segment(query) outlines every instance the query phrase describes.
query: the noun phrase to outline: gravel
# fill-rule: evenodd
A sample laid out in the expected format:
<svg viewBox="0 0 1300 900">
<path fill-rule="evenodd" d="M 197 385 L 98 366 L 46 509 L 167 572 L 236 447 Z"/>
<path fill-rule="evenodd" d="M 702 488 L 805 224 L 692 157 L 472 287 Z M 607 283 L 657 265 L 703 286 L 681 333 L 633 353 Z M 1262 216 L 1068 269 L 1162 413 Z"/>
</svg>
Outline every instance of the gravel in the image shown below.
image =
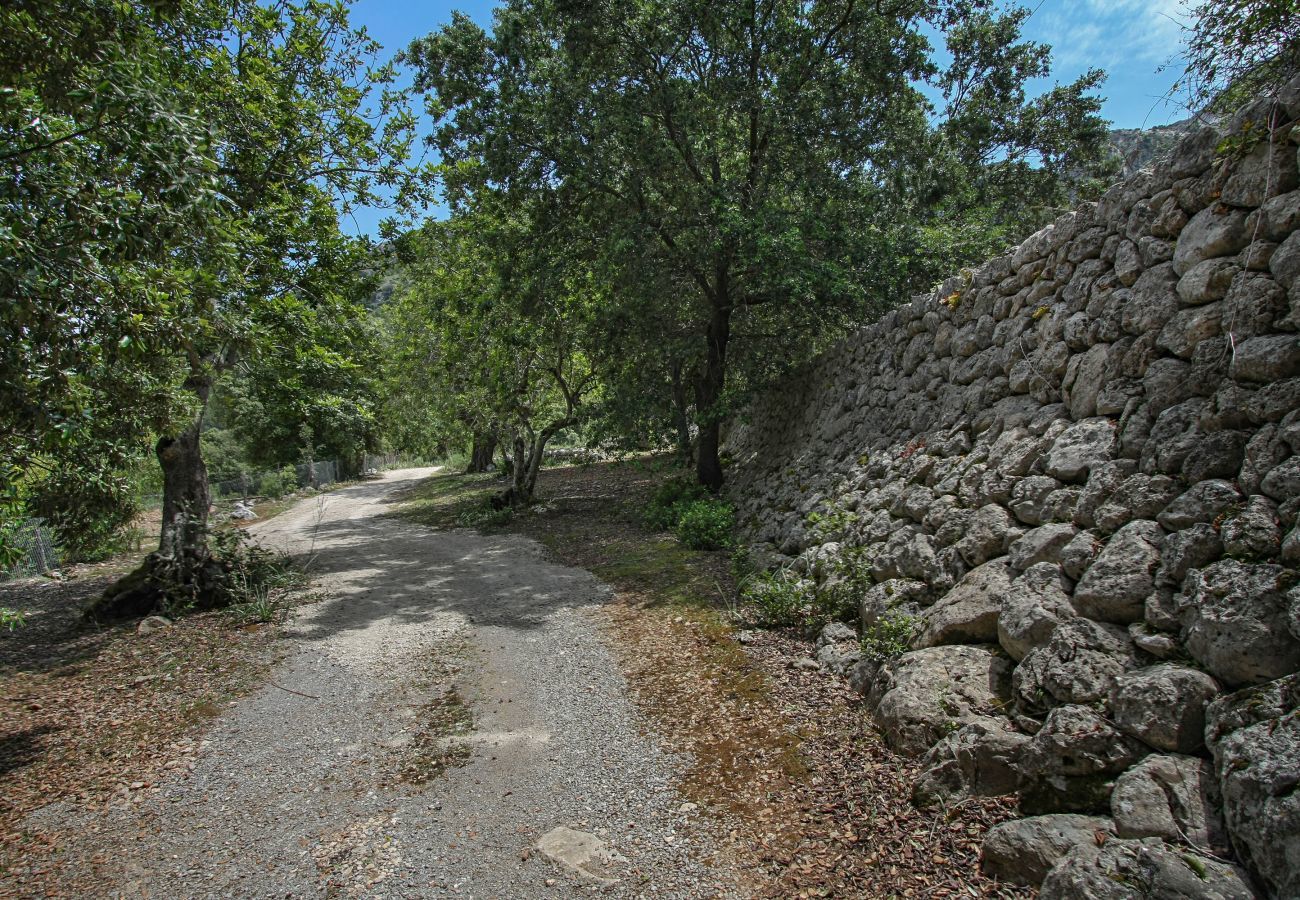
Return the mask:
<svg viewBox="0 0 1300 900">
<path fill-rule="evenodd" d="M 212 724 L 194 765 L 101 812 L 57 803 L 32 816 L 34 826 L 63 833 L 65 868 L 124 895 L 177 897 L 414 897 L 515 898 L 586 896 L 685 898 L 746 895 L 739 875 L 716 854 L 717 835 L 674 788 L 688 760 L 661 750 L 627 693 L 627 685 L 590 614 L 611 592 L 589 573 L 547 562 L 538 544 L 524 537 L 439 531 L 385 517 L 398 492 L 434 471 L 415 469 L 387 473 L 382 480 L 322 494 L 253 529 L 260 540 L 305 556 L 330 599 L 299 609 L 285 629 L 285 659 L 266 688 L 230 707 Z M 538 838 L 559 825 L 595 834 L 619 857 L 610 886 L 566 871 L 535 851 Z M 414 768 L 450 762 L 423 785 L 400 777 Z M 473 724 L 463 728 L 445 714 L 464 701 Z"/>
</svg>

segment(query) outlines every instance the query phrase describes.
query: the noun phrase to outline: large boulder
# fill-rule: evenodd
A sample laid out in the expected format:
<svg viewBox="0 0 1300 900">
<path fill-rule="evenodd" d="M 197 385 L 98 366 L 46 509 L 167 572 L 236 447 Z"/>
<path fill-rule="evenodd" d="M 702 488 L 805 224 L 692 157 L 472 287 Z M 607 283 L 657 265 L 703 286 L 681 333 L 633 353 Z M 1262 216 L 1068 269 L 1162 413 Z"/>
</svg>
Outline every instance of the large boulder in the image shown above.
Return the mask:
<svg viewBox="0 0 1300 900">
<path fill-rule="evenodd" d="M 1078 533 L 1078 528 L 1071 523 L 1052 523 L 1035 528 L 1016 539 L 1009 548 L 1009 564 L 1017 572 L 1023 571 L 1036 564 L 1044 562 L 1053 563 L 1059 562 L 1061 551 Z"/>
<path fill-rule="evenodd" d="M 939 804 L 948 804 L 973 796 L 1000 796 L 1014 793 L 1018 780 L 1012 763 L 1029 736 L 1015 730 L 1008 719 L 989 717 L 976 720 L 940 740 L 926 755 L 921 763 L 923 771 L 913 786 L 912 800 L 921 807 Z"/>
<path fill-rule="evenodd" d="M 1198 523 L 1212 523 L 1225 512 L 1242 502 L 1242 494 L 1232 483 L 1224 480 L 1212 479 L 1197 483 L 1173 501 L 1156 517 L 1162 527 L 1174 531 L 1186 528 Z"/>
<path fill-rule="evenodd" d="M 1222 818 L 1217 808 L 1219 793 L 1212 766 L 1208 760 L 1184 755 L 1151 755 L 1118 777 L 1111 799 L 1111 810 L 1118 835 L 1125 838 L 1158 837 L 1174 843 L 1184 843 L 1215 855 L 1224 855 L 1230 852 Z"/>
<path fill-rule="evenodd" d="M 1246 213 L 1239 210 L 1232 210 L 1216 205 L 1202 210 L 1192 217 L 1180 233 L 1173 258 L 1173 270 L 1180 276 L 1186 274 L 1195 266 L 1205 260 L 1233 255 L 1250 243 L 1250 234 L 1246 224 Z"/>
<path fill-rule="evenodd" d="M 867 699 L 888 745 L 902 753 L 918 757 L 948 734 L 985 716 L 995 716 L 1008 701 L 1011 661 L 993 646 L 950 645 L 926 648 L 906 653 L 882 666 L 873 681 Z"/>
<path fill-rule="evenodd" d="M 1206 900 L 1255 900 L 1256 895 L 1246 874 L 1235 866 L 1178 848 L 1173 848 L 1154 838 L 1136 840 L 1108 840 L 1099 848 L 1080 845 L 1061 859 L 1043 881 L 1039 895 L 1040 900 Z"/>
<path fill-rule="evenodd" d="M 1129 523 L 1117 531 L 1082 577 L 1075 591 L 1074 604 L 1080 614 L 1103 621 L 1125 624 L 1143 619 L 1145 600 L 1154 587 L 1154 574 L 1160 562 L 1160 551 L 1164 536 L 1161 527 L 1154 521 L 1140 520 Z"/>
<path fill-rule="evenodd" d="M 1006 563 L 1002 560 L 995 560 L 983 564 L 972 570 L 951 590 L 921 614 L 919 632 L 913 643 L 913 647 L 920 648 L 949 644 L 989 643 L 997 639 L 1000 598 L 1007 592 L 1011 583 Z"/>
<path fill-rule="evenodd" d="M 1013 659 L 1019 661 L 1036 648 L 1045 646 L 1059 624 L 1076 616 L 1068 593 L 1068 583 L 1063 577 L 1059 567 L 1051 563 L 1043 562 L 1032 566 L 1002 590 L 996 623 L 996 636 L 999 643 Z"/>
<path fill-rule="evenodd" d="M 1126 629 L 1080 617 L 1074 617 L 1057 626 L 1046 646 L 1036 649 L 1032 654 L 1039 659 L 1040 685 L 1059 703 L 1091 704 L 1108 700 L 1119 677 L 1139 664 L 1131 637 Z"/>
<path fill-rule="evenodd" d="M 1056 863 L 1077 846 L 1097 848 L 1101 843 L 1115 836 L 1114 822 L 1104 817 L 1062 813 L 1011 820 L 998 824 L 988 831 L 981 849 L 981 867 L 987 875 L 1011 883 L 1037 887 Z"/>
<path fill-rule="evenodd" d="M 1068 427 L 1056 440 L 1047 455 L 1046 468 L 1047 474 L 1062 481 L 1083 481 L 1092 467 L 1109 461 L 1114 457 L 1117 434 L 1115 421 L 1104 417 L 1082 419 Z"/>
<path fill-rule="evenodd" d="M 1214 759 L 1227 827 L 1238 856 L 1274 897 L 1300 897 L 1300 678 L 1300 673 L 1223 697 L 1212 703 L 1207 712 L 1207 743 Z"/>
<path fill-rule="evenodd" d="M 1219 685 L 1211 676 L 1202 671 L 1181 665 L 1168 663 L 1121 674 L 1116 680 L 1113 701 L 1114 721 L 1121 730 L 1159 750 L 1183 754 L 1198 753 L 1204 745 L 1205 707 L 1219 692 Z"/>
<path fill-rule="evenodd" d="M 1233 559 L 1225 559 L 1190 573 L 1177 600 L 1186 651 L 1211 674 L 1231 687 L 1260 683 L 1291 674 L 1300 668 L 1300 643 L 1288 632 L 1288 602 L 1282 581 L 1288 570 L 1273 564 L 1249 564 Z"/>
<path fill-rule="evenodd" d="M 1019 776 L 1022 810 L 1031 814 L 1063 811 L 1072 812 L 1104 812 L 1108 810 L 1115 777 L 1148 753 L 1144 745 L 1120 732 L 1096 710 L 1083 706 L 1063 706 L 1051 711 L 1042 727 L 1024 747 L 1014 763 Z"/>
</svg>

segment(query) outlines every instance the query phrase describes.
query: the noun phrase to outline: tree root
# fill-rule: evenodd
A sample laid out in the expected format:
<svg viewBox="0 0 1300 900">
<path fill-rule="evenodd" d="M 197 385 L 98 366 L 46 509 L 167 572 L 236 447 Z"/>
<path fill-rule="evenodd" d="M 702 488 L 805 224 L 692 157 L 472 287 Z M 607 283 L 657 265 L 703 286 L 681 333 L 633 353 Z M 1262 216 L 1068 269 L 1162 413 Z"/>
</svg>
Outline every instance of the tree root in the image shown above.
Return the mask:
<svg viewBox="0 0 1300 900">
<path fill-rule="evenodd" d="M 158 613 L 214 609 L 228 605 L 235 599 L 225 566 L 211 556 L 181 561 L 155 553 L 148 556 L 139 567 L 116 582 L 90 604 L 83 613 L 84 619 L 102 622 L 116 622 Z"/>
</svg>

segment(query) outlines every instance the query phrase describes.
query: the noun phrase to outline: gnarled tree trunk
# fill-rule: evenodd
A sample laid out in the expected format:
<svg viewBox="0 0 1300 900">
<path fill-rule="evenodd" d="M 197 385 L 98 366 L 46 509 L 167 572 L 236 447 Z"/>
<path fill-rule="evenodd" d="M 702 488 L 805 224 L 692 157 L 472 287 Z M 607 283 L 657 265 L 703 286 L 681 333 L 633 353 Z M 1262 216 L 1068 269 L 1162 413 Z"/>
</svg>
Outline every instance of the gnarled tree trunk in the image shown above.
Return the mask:
<svg viewBox="0 0 1300 900">
<path fill-rule="evenodd" d="M 473 436 L 473 443 L 469 462 L 465 472 L 469 474 L 484 473 L 490 470 L 492 465 L 497 443 L 496 435 L 489 432 L 475 432 Z"/>
<path fill-rule="evenodd" d="M 101 599 L 88 610 L 88 615 L 104 619 L 127 618 L 178 606 L 201 608 L 219 605 L 227 594 L 223 567 L 213 559 L 208 546 L 209 484 L 200 444 L 201 425 L 212 383 L 211 374 L 194 374 L 184 384 L 199 399 L 199 410 L 178 434 L 161 436 L 154 449 L 162 470 L 164 489 L 159 549 L 147 557 L 140 567 L 110 587 Z"/>
<path fill-rule="evenodd" d="M 707 332 L 707 348 L 705 365 L 696 386 L 697 412 L 700 422 L 696 464 L 697 478 L 700 484 L 715 492 L 723 486 L 724 477 L 719 456 L 721 431 L 721 411 L 716 407 L 722 398 L 725 383 L 726 357 L 730 334 L 730 308 L 724 305 L 714 307 Z"/>
</svg>

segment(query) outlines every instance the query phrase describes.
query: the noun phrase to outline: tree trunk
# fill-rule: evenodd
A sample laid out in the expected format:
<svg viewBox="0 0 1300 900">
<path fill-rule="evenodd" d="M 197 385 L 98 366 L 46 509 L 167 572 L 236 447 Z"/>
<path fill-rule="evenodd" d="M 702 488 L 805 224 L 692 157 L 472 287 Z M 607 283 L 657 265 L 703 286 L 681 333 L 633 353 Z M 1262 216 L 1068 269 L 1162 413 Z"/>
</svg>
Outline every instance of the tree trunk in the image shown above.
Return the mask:
<svg viewBox="0 0 1300 900">
<path fill-rule="evenodd" d="M 707 332 L 707 349 L 705 367 L 696 385 L 697 413 L 700 428 L 697 451 L 696 469 L 698 482 L 716 493 L 721 488 L 724 478 L 719 455 L 722 412 L 717 406 L 722 397 L 725 384 L 727 347 L 730 335 L 730 309 L 724 301 L 714 305 Z"/>
<path fill-rule="evenodd" d="M 470 459 L 466 470 L 466 474 L 485 473 L 491 468 L 496 449 L 497 440 L 495 434 L 488 432 L 474 432 Z"/>
<path fill-rule="evenodd" d="M 177 434 L 160 437 L 154 449 L 163 473 L 163 497 L 162 520 L 158 550 L 147 557 L 140 567 L 111 586 L 87 612 L 88 616 L 107 619 L 126 618 L 177 608 L 205 608 L 219 605 L 227 594 L 222 566 L 212 558 L 208 545 L 209 484 L 200 444 L 201 425 L 213 378 L 208 374 L 194 374 L 186 382 L 185 387 L 197 396 L 200 406 L 193 419 Z"/>
</svg>

